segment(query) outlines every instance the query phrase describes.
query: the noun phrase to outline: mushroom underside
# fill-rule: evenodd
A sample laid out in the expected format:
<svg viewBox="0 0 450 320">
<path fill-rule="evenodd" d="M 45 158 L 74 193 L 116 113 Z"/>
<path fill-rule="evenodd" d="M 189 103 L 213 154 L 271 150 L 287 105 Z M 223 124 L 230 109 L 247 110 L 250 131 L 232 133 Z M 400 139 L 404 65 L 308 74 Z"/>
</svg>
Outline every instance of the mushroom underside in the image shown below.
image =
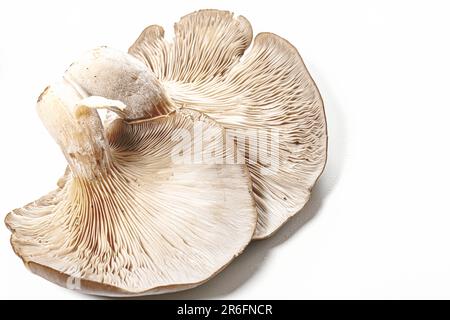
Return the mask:
<svg viewBox="0 0 450 320">
<path fill-rule="evenodd" d="M 297 50 L 285 39 L 270 33 L 260 33 L 254 39 L 251 25 L 244 17 L 217 10 L 203 10 L 184 16 L 175 26 L 175 37 L 171 43 L 164 38 L 164 29 L 155 25 L 146 28 L 126 53 L 104 47 L 92 50 L 68 68 L 62 81 L 47 88 L 38 99 L 38 112 L 47 128 L 62 150 L 68 162 L 66 173 L 58 182 L 58 188 L 41 198 L 8 214 L 4 222 L 12 232 L 11 243 L 15 251 L 32 271 L 59 285 L 89 293 L 114 296 L 156 294 L 192 288 L 214 276 L 242 251 L 251 240 L 269 237 L 303 207 L 310 197 L 311 190 L 324 168 L 327 155 L 327 129 L 323 103 L 318 90 Z M 102 120 L 96 110 L 107 109 L 107 119 Z"/>
<path fill-rule="evenodd" d="M 173 141 L 170 131 L 175 128 L 191 133 L 194 122 L 205 124 L 204 134 L 209 129 L 222 138 L 222 129 L 211 120 L 195 111 L 182 110 L 152 120 L 129 123 L 117 119 L 109 137 L 113 167 L 100 179 L 90 180 L 68 175 L 61 187 L 29 205 L 11 212 L 5 222 L 12 231 L 11 242 L 15 251 L 32 271 L 58 284 L 91 293 L 106 295 L 136 295 L 168 292 L 185 289 L 198 285 L 214 275 L 242 251 L 251 239 L 256 225 L 256 214 L 252 197 L 250 180 L 245 165 L 225 164 L 229 151 L 221 149 L 216 141 L 204 144 L 201 151 L 192 151 L 192 159 L 200 159 L 199 163 L 174 163 L 172 152 L 179 141 Z M 182 141 L 181 149 L 189 150 L 193 142 Z"/>
</svg>

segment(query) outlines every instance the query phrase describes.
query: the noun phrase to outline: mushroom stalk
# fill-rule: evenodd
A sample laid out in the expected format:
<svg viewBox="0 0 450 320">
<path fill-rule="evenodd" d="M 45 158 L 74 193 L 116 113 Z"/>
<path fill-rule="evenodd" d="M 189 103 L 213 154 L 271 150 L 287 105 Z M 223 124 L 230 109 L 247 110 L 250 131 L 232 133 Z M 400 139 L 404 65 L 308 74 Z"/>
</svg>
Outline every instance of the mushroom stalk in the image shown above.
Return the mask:
<svg viewBox="0 0 450 320">
<path fill-rule="evenodd" d="M 161 83 L 146 65 L 135 57 L 107 47 L 100 47 L 86 53 L 81 59 L 71 65 L 65 73 L 64 78 L 80 91 L 85 93 L 90 96 L 99 96 L 115 100 L 121 100 L 127 106 L 124 112 L 127 120 L 133 120 L 149 118 L 167 113 L 171 109 L 173 109 L 172 104 L 165 91 Z"/>
<path fill-rule="evenodd" d="M 102 122 L 96 109 L 83 104 L 82 95 L 67 82 L 66 80 L 46 88 L 39 98 L 37 104 L 38 113 L 45 126 L 60 147 L 68 163 L 74 177 L 93 179 L 108 172 L 111 166 L 111 159 L 109 145 L 105 137 Z"/>
</svg>

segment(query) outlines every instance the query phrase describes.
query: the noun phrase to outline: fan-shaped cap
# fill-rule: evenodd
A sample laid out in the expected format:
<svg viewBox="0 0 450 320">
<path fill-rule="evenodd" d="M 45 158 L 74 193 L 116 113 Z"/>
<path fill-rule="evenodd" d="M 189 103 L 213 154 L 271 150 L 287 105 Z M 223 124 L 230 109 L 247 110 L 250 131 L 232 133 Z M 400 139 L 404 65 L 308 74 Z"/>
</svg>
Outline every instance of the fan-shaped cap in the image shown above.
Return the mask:
<svg viewBox="0 0 450 320">
<path fill-rule="evenodd" d="M 250 46 L 252 37 L 251 26 L 244 17 L 235 17 L 229 12 L 214 10 L 202 10 L 185 16 L 175 26 L 175 38 L 172 43 L 165 40 L 163 30 L 159 25 L 146 28 L 129 50 L 131 54 L 143 61 L 159 80 L 175 106 L 186 106 L 205 113 L 228 128 L 241 140 L 248 139 L 246 158 L 253 181 L 253 186 L 259 217 L 255 238 L 267 237 L 280 227 L 287 219 L 299 211 L 309 199 L 311 189 L 322 172 L 326 162 L 327 140 L 326 119 L 320 94 L 295 47 L 279 36 L 269 33 L 261 33 L 256 36 L 250 50 L 242 57 L 245 50 Z M 260 137 L 269 135 L 276 142 L 275 156 L 267 158 L 259 145 L 267 143 Z M 241 144 L 241 149 L 245 152 L 245 144 Z"/>
<path fill-rule="evenodd" d="M 120 102 L 99 98 L 84 100 L 74 86 L 66 80 L 46 89 L 39 98 L 38 111 L 45 125 L 60 146 L 69 164 L 68 171 L 56 190 L 31 203 L 8 214 L 5 222 L 12 232 L 11 242 L 15 251 L 32 271 L 58 284 L 90 293 L 115 296 L 160 293 L 190 288 L 202 283 L 217 273 L 242 251 L 251 239 L 256 225 L 257 216 L 253 200 L 249 175 L 245 165 L 227 163 L 227 158 L 233 156 L 231 150 L 223 148 L 224 129 L 205 115 L 189 109 L 178 110 L 149 120 L 126 121 L 120 118 L 110 123 L 106 135 L 96 109 L 103 106 L 117 112 L 125 108 Z"/>
</svg>

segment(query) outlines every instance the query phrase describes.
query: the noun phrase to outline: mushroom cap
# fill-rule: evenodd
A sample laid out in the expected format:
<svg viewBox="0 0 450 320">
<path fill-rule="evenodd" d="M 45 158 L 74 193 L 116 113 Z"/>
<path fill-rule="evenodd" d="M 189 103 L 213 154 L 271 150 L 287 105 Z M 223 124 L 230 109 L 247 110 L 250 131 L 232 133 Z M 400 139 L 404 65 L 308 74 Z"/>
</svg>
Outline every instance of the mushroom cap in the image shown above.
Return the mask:
<svg viewBox="0 0 450 320">
<path fill-rule="evenodd" d="M 31 271 L 59 285 L 98 295 L 119 296 L 165 293 L 195 287 L 215 275 L 243 250 L 252 238 L 256 225 L 257 216 L 251 189 L 249 174 L 245 165 L 228 163 L 227 159 L 233 156 L 230 150 L 223 147 L 224 129 L 204 114 L 189 109 L 177 110 L 152 119 L 128 121 L 119 118 L 112 122 L 105 136 L 94 103 L 109 104 L 104 100 L 91 100 L 87 103 L 80 102 L 75 107 L 66 105 L 77 99 L 76 95 L 66 94 L 56 86 L 51 86 L 41 96 L 38 103 L 39 113 L 50 132 L 55 138 L 69 161 L 69 168 L 57 189 L 37 200 L 8 214 L 4 222 L 12 232 L 11 243 L 16 253 Z"/>
<path fill-rule="evenodd" d="M 252 179 L 255 198 L 259 218 L 254 238 L 264 238 L 272 234 L 289 218 L 298 212 L 309 199 L 311 190 L 324 168 L 327 156 L 327 128 L 322 99 L 317 88 L 296 48 L 286 40 L 272 33 L 261 33 L 256 36 L 250 49 L 242 56 L 252 42 L 252 30 L 248 21 L 241 16 L 235 18 L 231 12 L 215 10 L 202 10 L 184 16 L 175 26 L 175 37 L 173 42 L 165 41 L 163 28 L 155 25 L 147 27 L 129 49 L 129 53 L 144 62 L 161 83 L 175 107 L 185 106 L 203 112 L 218 122 L 242 140 L 247 139 L 249 144 L 241 143 L 240 148 L 244 152 Z M 269 136 L 276 144 L 275 156 L 267 157 L 258 145 L 267 142 L 260 136 Z"/>
</svg>

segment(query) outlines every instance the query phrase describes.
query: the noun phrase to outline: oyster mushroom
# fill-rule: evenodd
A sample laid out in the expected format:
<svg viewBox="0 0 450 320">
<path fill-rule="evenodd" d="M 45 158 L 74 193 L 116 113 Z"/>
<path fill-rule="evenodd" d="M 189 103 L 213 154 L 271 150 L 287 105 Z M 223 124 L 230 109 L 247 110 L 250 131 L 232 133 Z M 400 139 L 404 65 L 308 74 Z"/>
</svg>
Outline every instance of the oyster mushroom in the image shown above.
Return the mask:
<svg viewBox="0 0 450 320">
<path fill-rule="evenodd" d="M 121 100 L 125 99 L 122 92 L 143 92 L 148 95 L 158 97 L 157 103 L 138 103 L 133 105 L 133 113 L 142 115 L 167 113 L 176 108 L 187 107 L 204 113 L 223 125 L 229 134 L 235 137 L 251 174 L 258 215 L 258 222 L 254 238 L 266 238 L 303 207 L 308 200 L 313 186 L 324 169 L 327 151 L 327 129 L 322 99 L 296 48 L 283 38 L 271 33 L 259 33 L 245 56 L 241 56 L 251 44 L 253 35 L 250 23 L 242 16 L 235 17 L 231 12 L 212 10 L 203 10 L 186 15 L 175 26 L 175 37 L 173 42 L 165 41 L 163 28 L 156 25 L 147 27 L 128 51 L 135 59 L 124 53 L 110 52 L 105 48 L 90 53 L 69 68 L 65 76 L 75 79 L 89 93 Z M 132 79 L 137 75 L 148 80 L 140 89 Z M 123 89 L 109 92 L 109 83 L 119 81 Z"/>
<path fill-rule="evenodd" d="M 70 167 L 57 189 L 37 200 L 8 214 L 5 221 L 12 232 L 11 241 L 13 248 L 31 271 L 57 284 L 90 293 L 114 296 L 137 295 L 169 292 L 190 288 L 202 283 L 217 273 L 242 251 L 252 238 L 256 225 L 257 217 L 247 168 L 242 164 L 227 164 L 227 158 L 232 156 L 231 151 L 223 147 L 224 129 L 204 114 L 188 109 L 176 110 L 165 115 L 146 120 L 122 120 L 129 110 L 122 102 L 98 97 L 83 98 L 78 86 L 65 80 L 47 88 L 38 99 L 38 113 L 48 130 L 60 147 Z M 106 131 L 97 112 L 97 108 L 106 108 L 118 114 L 117 118 L 109 123 Z M 200 128 L 200 134 L 194 135 L 194 127 Z"/>
</svg>

